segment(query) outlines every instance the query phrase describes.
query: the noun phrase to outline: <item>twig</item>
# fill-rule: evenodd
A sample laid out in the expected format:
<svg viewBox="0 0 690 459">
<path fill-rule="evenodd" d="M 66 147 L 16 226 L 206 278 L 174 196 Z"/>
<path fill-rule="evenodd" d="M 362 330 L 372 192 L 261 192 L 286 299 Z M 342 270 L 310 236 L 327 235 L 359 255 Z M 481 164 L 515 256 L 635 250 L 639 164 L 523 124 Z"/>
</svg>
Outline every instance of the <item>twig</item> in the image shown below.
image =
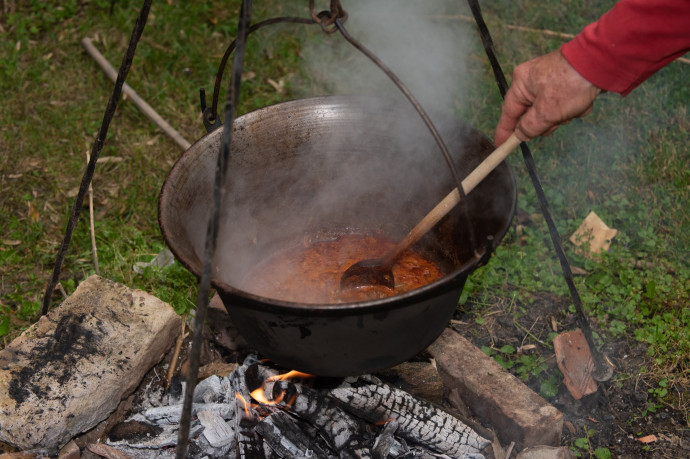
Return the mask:
<svg viewBox="0 0 690 459">
<path fill-rule="evenodd" d="M 523 326 L 516 320 L 514 318 L 514 324 L 528 335 L 538 342 L 543 345 L 546 345 L 546 343 L 531 333 L 531 330 L 539 319 L 537 319 L 530 328 L 530 330 L 527 329 Z M 523 341 L 524 343 L 524 338 Z"/>
<path fill-rule="evenodd" d="M 169 124 L 151 107 L 127 84 L 125 83 L 122 88 L 123 93 L 127 95 L 142 111 L 145 115 L 167 135 L 185 152 L 191 145 L 184 137 Z M 95 47 L 89 38 L 84 38 L 81 43 L 88 53 L 98 64 L 110 79 L 114 81 L 117 75 L 115 70 L 100 52 Z"/>
<path fill-rule="evenodd" d="M 512 451 L 515 445 L 515 442 L 511 442 L 506 452 L 505 459 L 509 459 L 512 453 Z"/>
<path fill-rule="evenodd" d="M 184 339 L 189 335 L 185 331 L 186 327 L 183 319 L 182 323 L 182 327 L 180 335 L 178 337 L 172 357 L 169 369 L 167 374 L 165 388 L 166 392 L 168 390 L 176 368 L 177 364 L 177 360 L 179 356 Z"/>
<path fill-rule="evenodd" d="M 92 247 L 92 251 L 94 266 L 96 274 L 100 276 L 98 261 L 96 241 L 95 236 L 94 216 L 93 207 L 93 193 L 92 182 L 90 182 L 88 190 L 89 205 L 90 225 L 91 241 Z M 88 166 L 90 159 L 90 155 L 88 149 L 86 152 L 86 161 Z"/>
<path fill-rule="evenodd" d="M 58 282 L 57 286 L 56 287 L 60 292 L 64 299 L 66 299 L 68 296 L 64 288 L 61 283 Z"/>
<path fill-rule="evenodd" d="M 572 34 L 559 32 L 546 29 L 536 29 L 527 27 L 508 24 L 501 24 L 500 26 L 508 29 L 517 30 L 525 32 L 539 33 L 544 35 L 557 37 L 567 39 L 571 39 L 576 36 Z M 473 17 L 464 15 L 440 15 L 438 16 L 432 16 L 432 19 L 461 20 L 466 22 L 475 23 L 475 19 Z"/>
<path fill-rule="evenodd" d="M 547 29 L 539 29 L 509 24 L 500 24 L 500 26 L 508 29 L 521 31 L 524 32 L 535 33 L 569 40 L 575 38 L 574 34 L 555 31 Z M 464 15 L 440 15 L 436 16 L 432 16 L 432 19 L 459 20 L 467 22 L 475 23 L 474 18 Z M 690 64 L 690 59 L 680 57 L 675 60 L 684 64 Z"/>
</svg>

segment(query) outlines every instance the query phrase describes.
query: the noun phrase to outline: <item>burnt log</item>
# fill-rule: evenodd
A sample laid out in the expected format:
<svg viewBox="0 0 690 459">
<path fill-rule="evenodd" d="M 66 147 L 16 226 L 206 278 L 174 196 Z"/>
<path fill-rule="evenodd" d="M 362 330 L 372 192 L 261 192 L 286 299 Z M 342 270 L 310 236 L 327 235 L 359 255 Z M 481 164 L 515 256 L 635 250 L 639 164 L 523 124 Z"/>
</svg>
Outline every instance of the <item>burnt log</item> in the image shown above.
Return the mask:
<svg viewBox="0 0 690 459">
<path fill-rule="evenodd" d="M 366 425 L 351 416 L 336 405 L 335 401 L 327 396 L 305 386 L 288 383 L 280 386 L 286 386 L 285 393 L 283 399 L 278 405 L 284 407 L 292 414 L 307 421 L 316 427 L 319 428 L 332 449 L 338 452 L 340 459 L 361 459 L 373 457 L 370 449 L 365 443 Z"/>
<path fill-rule="evenodd" d="M 250 392 L 246 384 L 245 374 L 248 366 L 244 364 L 234 371 L 229 379 L 231 386 L 235 391 L 236 396 L 235 407 L 235 419 L 236 447 L 237 457 L 241 459 L 263 459 L 266 457 L 262 438 L 258 434 L 255 430 L 255 426 L 259 423 L 259 415 L 251 408 L 250 401 Z"/>
<path fill-rule="evenodd" d="M 262 436 L 267 444 L 282 458 L 310 457 L 321 458 L 335 457 L 322 447 L 311 437 L 306 432 L 305 426 L 300 426 L 294 418 L 287 413 L 280 411 L 272 414 L 261 421 L 256 427 L 257 432 Z"/>
<path fill-rule="evenodd" d="M 373 423 L 383 423 L 393 420 L 398 423 L 397 436 L 424 446 L 438 453 L 456 457 L 470 457 L 481 455 L 481 451 L 490 445 L 490 441 L 481 436 L 457 418 L 428 402 L 416 398 L 408 393 L 386 384 L 374 376 L 366 375 L 355 378 L 346 378 L 341 385 L 329 392 L 329 396 L 333 398 L 342 409 L 353 415 Z"/>
</svg>

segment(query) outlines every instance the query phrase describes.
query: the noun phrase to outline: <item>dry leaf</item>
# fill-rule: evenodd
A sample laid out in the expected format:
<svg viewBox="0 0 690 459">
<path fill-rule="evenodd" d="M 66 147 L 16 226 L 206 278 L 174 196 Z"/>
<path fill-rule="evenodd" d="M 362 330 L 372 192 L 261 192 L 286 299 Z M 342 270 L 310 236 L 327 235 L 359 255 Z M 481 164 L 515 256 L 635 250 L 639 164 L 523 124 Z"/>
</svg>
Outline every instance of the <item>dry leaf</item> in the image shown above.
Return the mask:
<svg viewBox="0 0 690 459">
<path fill-rule="evenodd" d="M 28 214 L 30 219 L 33 223 L 37 223 L 40 219 L 40 215 L 38 211 L 33 205 L 31 202 L 27 202 L 28 208 Z"/>
<path fill-rule="evenodd" d="M 7 239 L 3 239 L 2 242 L 3 245 L 13 246 L 17 246 L 21 244 L 21 241 L 19 240 Z"/>
<path fill-rule="evenodd" d="M 642 443 L 646 444 L 655 442 L 658 440 L 656 436 L 652 434 L 639 438 L 638 441 L 640 441 Z"/>
<path fill-rule="evenodd" d="M 585 243 L 589 244 L 590 255 L 598 255 L 603 250 L 608 250 L 611 244 L 611 240 L 618 232 L 618 230 L 610 228 L 599 218 L 595 212 L 591 211 L 574 234 L 570 237 L 570 241 L 575 245 L 579 247 Z"/>
<path fill-rule="evenodd" d="M 583 276 L 588 274 L 588 270 L 587 272 L 585 269 L 575 266 L 571 266 L 571 270 L 573 275 L 578 276 L 578 275 Z"/>
</svg>

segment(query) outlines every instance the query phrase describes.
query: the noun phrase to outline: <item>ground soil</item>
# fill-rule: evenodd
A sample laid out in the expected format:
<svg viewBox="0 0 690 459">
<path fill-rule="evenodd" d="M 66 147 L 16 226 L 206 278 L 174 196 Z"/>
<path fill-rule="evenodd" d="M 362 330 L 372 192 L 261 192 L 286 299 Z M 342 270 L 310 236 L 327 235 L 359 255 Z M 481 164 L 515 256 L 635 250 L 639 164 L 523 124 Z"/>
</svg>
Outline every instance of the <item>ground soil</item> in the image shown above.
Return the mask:
<svg viewBox="0 0 690 459">
<path fill-rule="evenodd" d="M 563 413 L 565 423 L 561 444 L 572 446 L 576 439 L 584 437 L 586 431 L 593 430 L 594 434 L 590 437 L 591 453 L 597 448 L 608 448 L 614 458 L 690 458 L 690 427 L 688 423 L 687 399 L 690 395 L 690 388 L 673 388 L 674 406 L 662 405 L 653 413 L 648 410 L 655 400 L 648 390 L 657 385 L 653 375 L 645 374 L 643 369 L 649 359 L 646 347 L 633 339 L 624 336 L 617 339 L 607 337 L 600 350 L 616 365 L 614 377 L 608 382 L 600 383 L 596 393 L 578 400 L 574 399 L 562 383 L 559 387 L 558 394 L 549 401 Z M 534 300 L 530 305 L 497 297 L 489 313 L 482 312 L 483 324 L 477 324 L 470 305 L 464 313 L 459 312 L 452 326 L 478 346 L 489 346 L 497 349 L 509 343 L 517 349 L 528 343 L 537 345 L 526 352 L 539 353 L 550 368 L 540 376 L 529 378 L 525 383 L 537 393 L 548 372 L 555 373 L 556 361 L 552 347 L 546 338 L 552 330 L 560 333 L 578 329 L 575 315 L 566 313 L 570 299 L 544 293 L 532 295 Z M 646 444 L 639 439 L 653 434 L 657 440 Z M 593 330 L 597 332 L 597 323 L 590 319 Z M 581 450 L 582 457 L 589 457 L 589 453 Z M 555 322 L 558 330 L 553 330 Z"/>
</svg>

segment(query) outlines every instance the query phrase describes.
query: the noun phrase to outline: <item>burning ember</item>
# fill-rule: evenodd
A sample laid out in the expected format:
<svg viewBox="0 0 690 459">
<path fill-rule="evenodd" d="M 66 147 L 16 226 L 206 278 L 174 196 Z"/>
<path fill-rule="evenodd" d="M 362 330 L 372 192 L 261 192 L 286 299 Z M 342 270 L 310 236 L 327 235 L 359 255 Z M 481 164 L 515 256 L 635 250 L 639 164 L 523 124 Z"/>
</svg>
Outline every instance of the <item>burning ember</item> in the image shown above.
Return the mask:
<svg viewBox="0 0 690 459">
<path fill-rule="evenodd" d="M 336 381 L 293 371 L 281 375 L 266 363 L 250 357 L 228 377 L 212 376 L 200 382 L 195 388 L 189 457 L 256 457 L 283 458 L 306 457 L 326 458 L 337 457 L 346 458 L 355 457 L 404 458 L 421 457 L 484 458 L 482 452 L 491 443 L 458 419 L 429 403 L 417 399 L 403 391 L 388 385 L 371 375 L 341 379 Z M 145 409 L 122 424 L 137 425 L 138 435 L 110 437 L 106 443 L 136 457 L 173 457 L 182 402 L 167 395 L 167 403 Z M 148 435 L 140 435 L 141 429 L 147 429 Z"/>
<path fill-rule="evenodd" d="M 250 393 L 251 397 L 258 402 L 264 405 L 274 405 L 280 403 L 283 399 L 285 391 L 280 392 L 278 396 L 269 400 L 265 394 L 265 387 L 271 383 L 278 381 L 284 381 L 293 378 L 314 378 L 315 376 L 293 370 L 287 373 L 274 376 L 268 377 L 261 386 Z M 289 402 L 287 406 L 292 406 Z M 238 393 L 237 395 L 241 397 Z"/>
</svg>

